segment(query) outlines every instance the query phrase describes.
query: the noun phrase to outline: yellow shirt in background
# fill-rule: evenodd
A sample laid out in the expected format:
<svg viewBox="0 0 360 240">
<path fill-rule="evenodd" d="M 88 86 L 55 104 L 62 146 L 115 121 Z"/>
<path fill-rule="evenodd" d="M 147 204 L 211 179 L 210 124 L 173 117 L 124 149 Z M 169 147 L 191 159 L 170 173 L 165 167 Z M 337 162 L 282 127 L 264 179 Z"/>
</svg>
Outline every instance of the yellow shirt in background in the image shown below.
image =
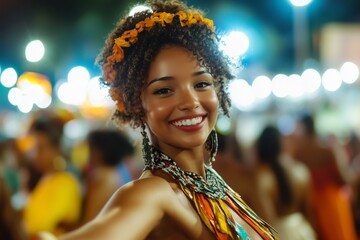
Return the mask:
<svg viewBox="0 0 360 240">
<path fill-rule="evenodd" d="M 59 223 L 72 224 L 76 224 L 80 216 L 81 206 L 81 191 L 79 182 L 75 176 L 67 172 L 58 172 L 43 177 L 30 195 L 29 200 L 24 210 L 24 221 L 28 234 L 33 235 L 41 231 L 47 231 L 57 235 L 65 232 L 59 228 Z"/>
</svg>

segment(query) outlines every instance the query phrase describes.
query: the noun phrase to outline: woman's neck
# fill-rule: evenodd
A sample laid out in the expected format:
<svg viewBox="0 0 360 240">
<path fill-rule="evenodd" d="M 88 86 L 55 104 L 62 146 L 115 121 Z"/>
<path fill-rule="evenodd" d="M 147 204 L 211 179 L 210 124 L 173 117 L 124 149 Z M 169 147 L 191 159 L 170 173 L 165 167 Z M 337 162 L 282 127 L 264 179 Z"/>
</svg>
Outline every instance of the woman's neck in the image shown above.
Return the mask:
<svg viewBox="0 0 360 240">
<path fill-rule="evenodd" d="M 205 171 L 204 167 L 205 155 L 202 147 L 200 148 L 194 148 L 190 150 L 180 149 L 172 150 L 164 148 L 159 148 L 159 150 L 170 157 L 178 166 L 180 168 L 184 171 L 194 172 L 200 176 L 205 177 Z"/>
</svg>

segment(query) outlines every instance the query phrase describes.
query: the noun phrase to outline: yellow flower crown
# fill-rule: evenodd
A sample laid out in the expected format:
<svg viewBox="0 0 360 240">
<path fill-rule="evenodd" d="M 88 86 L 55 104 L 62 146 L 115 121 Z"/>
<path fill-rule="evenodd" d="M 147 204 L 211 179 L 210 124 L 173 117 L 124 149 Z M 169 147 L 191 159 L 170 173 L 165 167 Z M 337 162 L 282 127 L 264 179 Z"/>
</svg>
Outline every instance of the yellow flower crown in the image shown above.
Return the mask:
<svg viewBox="0 0 360 240">
<path fill-rule="evenodd" d="M 112 55 L 107 57 L 107 62 L 103 66 L 104 79 L 107 83 L 111 85 L 114 80 L 116 76 L 116 71 L 113 67 L 114 63 L 121 62 L 124 58 L 124 53 L 123 48 L 128 47 L 137 42 L 138 38 L 138 34 L 145 30 L 149 31 L 155 24 L 161 24 L 162 28 L 166 26 L 166 24 L 171 24 L 175 16 L 178 16 L 182 27 L 189 27 L 195 24 L 204 25 L 213 32 L 215 32 L 215 27 L 212 20 L 204 17 L 200 14 L 191 12 L 187 13 L 183 11 L 179 11 L 176 13 L 158 12 L 148 17 L 144 20 L 137 23 L 134 29 L 129 30 L 125 31 L 122 35 L 114 40 L 113 51 Z M 121 92 L 119 89 L 111 87 L 110 90 L 110 94 L 111 98 L 115 101 L 117 105 L 117 109 L 121 112 L 125 112 L 125 109 Z M 210 37 L 215 39 L 215 34 Z"/>
</svg>

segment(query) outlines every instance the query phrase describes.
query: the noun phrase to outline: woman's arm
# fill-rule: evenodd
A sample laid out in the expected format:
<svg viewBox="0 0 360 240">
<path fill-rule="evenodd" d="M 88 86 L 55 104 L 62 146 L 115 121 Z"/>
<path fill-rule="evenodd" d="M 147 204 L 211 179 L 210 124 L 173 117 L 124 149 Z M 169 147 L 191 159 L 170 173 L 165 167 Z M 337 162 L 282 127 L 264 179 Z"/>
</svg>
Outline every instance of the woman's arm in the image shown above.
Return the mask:
<svg viewBox="0 0 360 240">
<path fill-rule="evenodd" d="M 86 240 L 109 239 L 132 239 L 136 240 L 143 239 L 159 224 L 165 213 L 164 208 L 166 200 L 169 194 L 169 190 L 173 192 L 168 182 L 158 177 L 150 177 L 152 178 L 141 179 L 127 184 L 118 190 L 95 219 L 82 227 L 74 231 L 59 237 L 59 240 L 88 239 Z"/>
</svg>

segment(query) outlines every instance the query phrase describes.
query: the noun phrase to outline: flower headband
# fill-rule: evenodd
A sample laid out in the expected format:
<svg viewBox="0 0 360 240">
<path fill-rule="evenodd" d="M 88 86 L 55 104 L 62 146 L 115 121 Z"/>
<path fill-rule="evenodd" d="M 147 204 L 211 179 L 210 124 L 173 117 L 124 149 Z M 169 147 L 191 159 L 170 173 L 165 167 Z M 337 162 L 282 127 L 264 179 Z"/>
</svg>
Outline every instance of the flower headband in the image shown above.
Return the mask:
<svg viewBox="0 0 360 240">
<path fill-rule="evenodd" d="M 204 25 L 213 32 L 215 32 L 215 27 L 212 20 L 204 17 L 200 14 L 191 12 L 187 13 L 183 11 L 179 11 L 176 13 L 158 12 L 137 23 L 134 29 L 129 30 L 125 31 L 122 35 L 114 40 L 113 51 L 112 55 L 107 57 L 107 62 L 103 66 L 104 79 L 107 83 L 111 85 L 114 80 L 116 76 L 116 71 L 113 66 L 116 63 L 121 62 L 124 58 L 124 52 L 123 48 L 129 47 L 133 44 L 137 42 L 138 38 L 138 34 L 145 30 L 148 31 L 156 24 L 160 24 L 164 28 L 167 24 L 171 24 L 175 16 L 178 16 L 182 27 L 189 27 L 196 24 L 200 25 Z M 116 102 L 117 108 L 120 112 L 124 112 L 125 110 L 124 104 L 121 92 L 118 88 L 110 87 L 110 95 L 112 99 Z M 215 39 L 215 33 L 210 37 Z"/>
</svg>

